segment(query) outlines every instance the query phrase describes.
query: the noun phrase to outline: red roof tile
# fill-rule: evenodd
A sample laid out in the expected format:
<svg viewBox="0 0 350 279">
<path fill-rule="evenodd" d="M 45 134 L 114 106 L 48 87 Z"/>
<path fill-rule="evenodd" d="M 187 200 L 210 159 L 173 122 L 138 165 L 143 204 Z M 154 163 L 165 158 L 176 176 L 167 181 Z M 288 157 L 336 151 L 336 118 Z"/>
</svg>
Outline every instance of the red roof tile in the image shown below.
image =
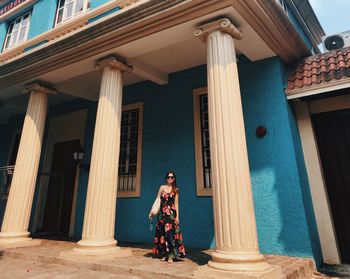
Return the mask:
<svg viewBox="0 0 350 279">
<path fill-rule="evenodd" d="M 343 78 L 350 78 L 350 47 L 349 47 L 329 52 L 308 57 L 303 60 L 295 66 L 289 71 L 288 78 L 288 84 L 287 91 L 291 91 L 296 90 L 302 88 L 306 88 L 316 86 L 322 83 L 325 83 Z"/>
</svg>

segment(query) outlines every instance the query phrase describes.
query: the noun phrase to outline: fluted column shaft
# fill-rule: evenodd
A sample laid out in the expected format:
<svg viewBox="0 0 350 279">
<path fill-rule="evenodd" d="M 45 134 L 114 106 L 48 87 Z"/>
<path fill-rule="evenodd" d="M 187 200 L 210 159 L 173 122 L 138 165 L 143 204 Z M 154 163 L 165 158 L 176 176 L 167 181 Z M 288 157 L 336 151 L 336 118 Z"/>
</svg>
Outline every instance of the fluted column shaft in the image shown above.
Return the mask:
<svg viewBox="0 0 350 279">
<path fill-rule="evenodd" d="M 111 247 L 115 246 L 117 242 L 114 238 L 117 189 L 118 167 L 120 143 L 121 109 L 122 111 L 122 75 L 123 67 L 128 67 L 114 58 L 108 58 L 99 64 L 103 69 L 95 128 L 90 170 L 82 236 L 82 240 L 78 242 L 78 249 L 93 249 Z"/>
<path fill-rule="evenodd" d="M 208 104 L 212 168 L 213 202 L 216 248 L 212 255 L 214 259 L 208 263 L 209 267 L 227 270 L 267 269 L 268 265 L 261 262 L 263 258 L 259 251 L 250 177 L 240 90 L 233 37 L 239 39 L 242 34 L 227 20 L 222 20 L 199 28 L 195 34 L 207 42 Z M 253 267 L 248 263 L 258 263 Z"/>
<path fill-rule="evenodd" d="M 2 226 L 0 236 L 0 245 L 25 241 L 30 240 L 29 236 L 28 228 L 33 198 L 37 176 L 40 158 L 47 108 L 47 94 L 52 90 L 37 84 L 28 89 L 30 96 L 25 118 L 23 128 L 16 160 L 14 172 Z"/>
</svg>

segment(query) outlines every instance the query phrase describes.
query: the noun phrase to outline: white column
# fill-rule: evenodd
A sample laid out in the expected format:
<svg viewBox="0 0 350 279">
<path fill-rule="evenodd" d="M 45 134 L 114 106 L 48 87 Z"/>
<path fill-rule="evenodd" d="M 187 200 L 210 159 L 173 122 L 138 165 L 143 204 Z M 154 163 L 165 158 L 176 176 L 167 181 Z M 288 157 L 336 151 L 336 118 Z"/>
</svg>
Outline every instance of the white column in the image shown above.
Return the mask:
<svg viewBox="0 0 350 279">
<path fill-rule="evenodd" d="M 7 247 L 16 247 L 41 244 L 40 242 L 32 240 L 29 236 L 28 228 L 39 164 L 45 123 L 47 108 L 47 94 L 54 93 L 53 89 L 43 86 L 37 83 L 28 86 L 25 91 L 31 94 L 30 96 L 25 118 L 12 181 L 6 208 L 0 235 L 0 246 Z"/>
<path fill-rule="evenodd" d="M 238 273 L 257 272 L 257 276 L 271 272 L 271 267 L 264 261 L 263 256 L 259 251 L 249 168 L 242 108 L 237 66 L 234 45 L 234 39 L 242 39 L 242 33 L 227 19 L 221 19 L 199 27 L 194 34 L 207 42 L 208 104 L 212 168 L 213 202 L 216 248 L 212 255 L 212 260 L 208 262 L 208 269 L 234 272 Z M 271 279 L 278 273 L 272 272 Z M 207 272 L 204 277 L 209 276 L 210 272 Z"/>
<path fill-rule="evenodd" d="M 122 103 L 122 87 L 123 89 L 122 75 L 123 71 L 131 71 L 131 67 L 128 66 L 114 57 L 109 57 L 98 61 L 97 66 L 103 69 L 95 128 L 87 195 L 85 209 L 82 239 L 78 242 L 78 246 L 71 251 L 70 254 L 61 254 L 62 257 L 75 255 L 76 259 L 80 256 L 90 256 L 97 257 L 115 255 L 121 255 L 120 248 L 116 246 L 117 242 L 114 238 L 118 171 L 118 167 L 120 144 L 120 134 Z"/>
</svg>

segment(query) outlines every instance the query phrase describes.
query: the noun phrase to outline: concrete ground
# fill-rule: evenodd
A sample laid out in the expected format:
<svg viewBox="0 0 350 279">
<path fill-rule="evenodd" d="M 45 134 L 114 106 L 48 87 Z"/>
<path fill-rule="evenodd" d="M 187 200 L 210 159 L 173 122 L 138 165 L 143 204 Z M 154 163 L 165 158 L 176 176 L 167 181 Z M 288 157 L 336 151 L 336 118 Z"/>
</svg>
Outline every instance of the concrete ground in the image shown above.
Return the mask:
<svg viewBox="0 0 350 279">
<path fill-rule="evenodd" d="M 34 261 L 22 259 L 6 258 L 0 259 L 0 279 L 15 279 L 19 278 L 42 279 L 47 278 L 60 279 L 76 279 L 81 278 L 88 279 L 92 278 L 107 279 L 141 279 L 141 277 L 130 275 L 119 275 L 107 272 L 101 271 L 97 271 L 81 269 L 59 264 L 50 264 Z"/>
<path fill-rule="evenodd" d="M 180 261 L 170 264 L 166 262 L 162 262 L 158 259 L 154 258 L 149 247 L 139 246 L 129 246 L 121 248 L 131 250 L 131 256 L 106 260 L 94 261 L 78 261 L 63 259 L 58 256 L 61 252 L 70 250 L 77 244 L 70 242 L 57 241 L 47 240 L 42 240 L 41 245 L 37 246 L 9 249 L 0 252 L 0 279 L 33 278 L 112 278 L 139 279 L 143 278 L 148 279 L 163 279 L 167 278 L 176 279 L 194 279 L 199 278 L 192 276 L 194 270 L 201 266 L 205 265 L 211 258 L 210 251 L 188 251 L 187 257 Z M 282 267 L 283 278 L 289 279 L 314 278 L 328 278 L 321 274 L 314 274 L 315 270 L 312 261 L 308 259 L 296 258 L 281 256 L 265 255 L 265 259 L 269 264 Z"/>
</svg>

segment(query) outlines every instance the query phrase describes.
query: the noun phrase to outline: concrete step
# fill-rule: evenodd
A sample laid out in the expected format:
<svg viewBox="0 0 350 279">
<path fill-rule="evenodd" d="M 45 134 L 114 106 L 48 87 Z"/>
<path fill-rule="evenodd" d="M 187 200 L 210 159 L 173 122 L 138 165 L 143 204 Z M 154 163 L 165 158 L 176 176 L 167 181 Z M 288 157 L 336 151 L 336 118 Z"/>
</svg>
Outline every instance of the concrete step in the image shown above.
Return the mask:
<svg viewBox="0 0 350 279">
<path fill-rule="evenodd" d="M 119 275 L 125 275 L 125 278 L 133 277 L 148 279 L 195 279 L 196 277 L 192 276 L 194 270 L 208 262 L 211 258 L 210 251 L 189 251 L 188 255 L 183 261 L 170 264 L 162 262 L 157 259 L 152 258 L 151 250 L 143 247 L 129 247 L 121 249 L 131 249 L 132 256 L 130 257 L 112 259 L 100 261 L 77 261 L 64 259 L 59 257 L 60 252 L 72 249 L 76 243 L 43 240 L 41 246 L 9 249 L 2 252 L 2 257 L 35 261 L 45 264 L 55 264 L 87 270 L 107 272 Z M 313 261 L 309 259 L 270 255 L 265 255 L 265 259 L 269 264 L 282 267 L 283 279 L 307 279 L 309 278 L 320 279 L 331 278 L 322 276 L 322 274 L 315 274 L 316 270 Z"/>
</svg>

